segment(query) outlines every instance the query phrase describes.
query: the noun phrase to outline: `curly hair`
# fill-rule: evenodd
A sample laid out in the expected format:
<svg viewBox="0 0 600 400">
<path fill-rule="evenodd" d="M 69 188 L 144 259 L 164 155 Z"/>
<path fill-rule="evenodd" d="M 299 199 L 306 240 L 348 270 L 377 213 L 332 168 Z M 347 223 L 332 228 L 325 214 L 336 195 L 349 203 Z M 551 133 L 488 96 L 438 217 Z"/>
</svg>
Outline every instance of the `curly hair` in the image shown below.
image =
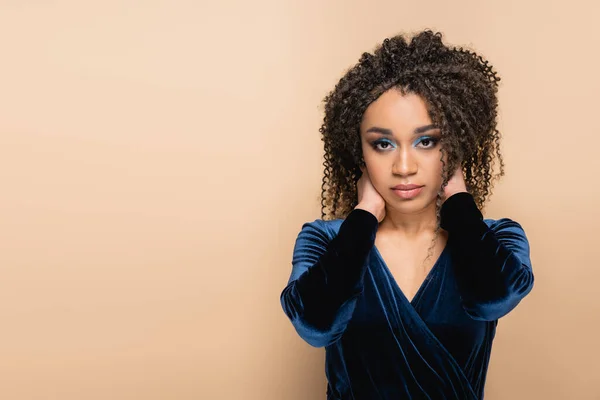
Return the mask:
<svg viewBox="0 0 600 400">
<path fill-rule="evenodd" d="M 440 213 L 443 191 L 453 173 L 460 165 L 463 171 L 468 192 L 472 194 L 478 206 L 482 211 L 493 187 L 492 181 L 504 175 L 504 166 L 500 150 L 500 134 L 497 128 L 497 93 L 499 77 L 487 60 L 477 54 L 462 47 L 447 47 L 442 40 L 442 33 L 426 30 L 413 36 L 409 44 L 405 36 L 399 35 L 387 38 L 370 53 L 363 53 L 357 64 L 350 68 L 323 100 L 325 107 L 324 119 L 320 131 L 324 145 L 324 173 L 321 189 L 321 219 L 345 218 L 358 203 L 357 182 L 361 175 L 360 166 L 364 165 L 360 135 L 360 126 L 365 109 L 382 94 L 392 88 L 419 95 L 425 101 L 431 121 L 441 130 L 442 184 L 438 191 L 436 204 L 437 226 L 434 241 L 438 238 L 440 226 Z M 495 177 L 491 174 L 496 153 L 500 162 L 500 172 Z M 448 164 L 442 159 L 446 153 Z"/>
</svg>

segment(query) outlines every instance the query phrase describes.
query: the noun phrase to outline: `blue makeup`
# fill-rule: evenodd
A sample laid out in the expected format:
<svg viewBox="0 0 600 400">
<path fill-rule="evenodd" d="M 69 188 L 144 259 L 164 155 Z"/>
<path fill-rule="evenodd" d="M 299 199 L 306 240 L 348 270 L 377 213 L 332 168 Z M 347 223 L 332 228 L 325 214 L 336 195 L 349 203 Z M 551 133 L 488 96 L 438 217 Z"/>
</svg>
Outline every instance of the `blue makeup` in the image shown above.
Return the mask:
<svg viewBox="0 0 600 400">
<path fill-rule="evenodd" d="M 397 146 L 393 142 L 388 139 L 378 139 L 371 143 L 373 148 L 377 151 L 381 152 L 386 151 L 390 151 L 387 149 L 395 149 Z M 419 138 L 414 142 L 415 146 L 423 142 L 428 143 L 421 148 L 425 149 L 431 149 L 435 147 L 439 140 L 439 139 L 434 137 L 428 136 L 424 136 Z M 385 144 L 385 148 L 381 148 L 377 146 Z"/>
</svg>

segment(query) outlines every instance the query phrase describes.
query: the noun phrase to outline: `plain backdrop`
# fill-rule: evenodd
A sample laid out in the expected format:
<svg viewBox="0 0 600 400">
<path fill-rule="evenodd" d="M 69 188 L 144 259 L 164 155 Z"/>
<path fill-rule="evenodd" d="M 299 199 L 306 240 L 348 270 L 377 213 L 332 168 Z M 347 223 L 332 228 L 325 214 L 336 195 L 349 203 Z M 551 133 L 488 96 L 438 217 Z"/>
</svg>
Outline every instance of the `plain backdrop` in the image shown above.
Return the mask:
<svg viewBox="0 0 600 400">
<path fill-rule="evenodd" d="M 182 399 L 308 400 L 325 398 L 324 351 L 303 343 L 282 311 L 278 298 L 290 275 L 292 248 L 303 223 L 320 217 L 320 187 L 322 175 L 321 100 L 349 67 L 386 37 L 428 28 L 444 32 L 447 43 L 467 46 L 485 55 L 502 77 L 500 92 L 500 127 L 506 175 L 497 185 L 483 216 L 487 218 L 509 217 L 521 223 L 528 235 L 536 280 L 534 290 L 512 313 L 500 320 L 489 369 L 485 399 L 600 399 L 600 301 L 598 297 L 599 151 L 600 35 L 596 27 L 600 4 L 590 1 L 367 1 L 329 0 L 132 1 L 0 0 L 0 398 L 10 400 Z"/>
</svg>

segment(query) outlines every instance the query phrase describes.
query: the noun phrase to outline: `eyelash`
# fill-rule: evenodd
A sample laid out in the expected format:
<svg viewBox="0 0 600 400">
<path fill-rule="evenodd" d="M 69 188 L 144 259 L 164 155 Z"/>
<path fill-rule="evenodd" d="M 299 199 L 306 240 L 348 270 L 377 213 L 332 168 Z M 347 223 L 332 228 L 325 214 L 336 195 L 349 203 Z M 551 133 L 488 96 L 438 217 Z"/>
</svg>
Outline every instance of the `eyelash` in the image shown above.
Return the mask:
<svg viewBox="0 0 600 400">
<path fill-rule="evenodd" d="M 429 142 L 432 144 L 429 146 L 424 148 L 427 150 L 431 149 L 435 147 L 439 140 L 439 139 L 431 137 L 426 137 L 428 138 L 424 138 L 418 143 L 420 144 L 423 142 Z M 387 149 L 382 149 L 377 147 L 378 145 L 383 144 L 391 145 L 390 141 L 384 140 L 377 140 L 372 143 L 372 147 L 377 151 L 380 152 L 387 151 Z"/>
</svg>

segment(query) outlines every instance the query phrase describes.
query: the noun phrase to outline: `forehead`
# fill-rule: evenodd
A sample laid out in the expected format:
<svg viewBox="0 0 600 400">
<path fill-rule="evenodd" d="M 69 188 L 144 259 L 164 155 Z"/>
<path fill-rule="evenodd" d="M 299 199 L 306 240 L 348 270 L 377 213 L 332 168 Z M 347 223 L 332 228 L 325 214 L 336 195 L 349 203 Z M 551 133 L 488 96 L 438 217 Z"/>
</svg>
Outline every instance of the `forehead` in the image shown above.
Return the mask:
<svg viewBox="0 0 600 400">
<path fill-rule="evenodd" d="M 363 115 L 360 130 L 363 132 L 370 127 L 375 126 L 389 129 L 400 132 L 407 130 L 412 130 L 420 126 L 431 124 L 431 120 L 426 103 L 422 97 L 413 93 L 407 93 L 403 95 L 398 89 L 390 89 L 384 93 L 375 101 L 368 106 Z"/>
</svg>

